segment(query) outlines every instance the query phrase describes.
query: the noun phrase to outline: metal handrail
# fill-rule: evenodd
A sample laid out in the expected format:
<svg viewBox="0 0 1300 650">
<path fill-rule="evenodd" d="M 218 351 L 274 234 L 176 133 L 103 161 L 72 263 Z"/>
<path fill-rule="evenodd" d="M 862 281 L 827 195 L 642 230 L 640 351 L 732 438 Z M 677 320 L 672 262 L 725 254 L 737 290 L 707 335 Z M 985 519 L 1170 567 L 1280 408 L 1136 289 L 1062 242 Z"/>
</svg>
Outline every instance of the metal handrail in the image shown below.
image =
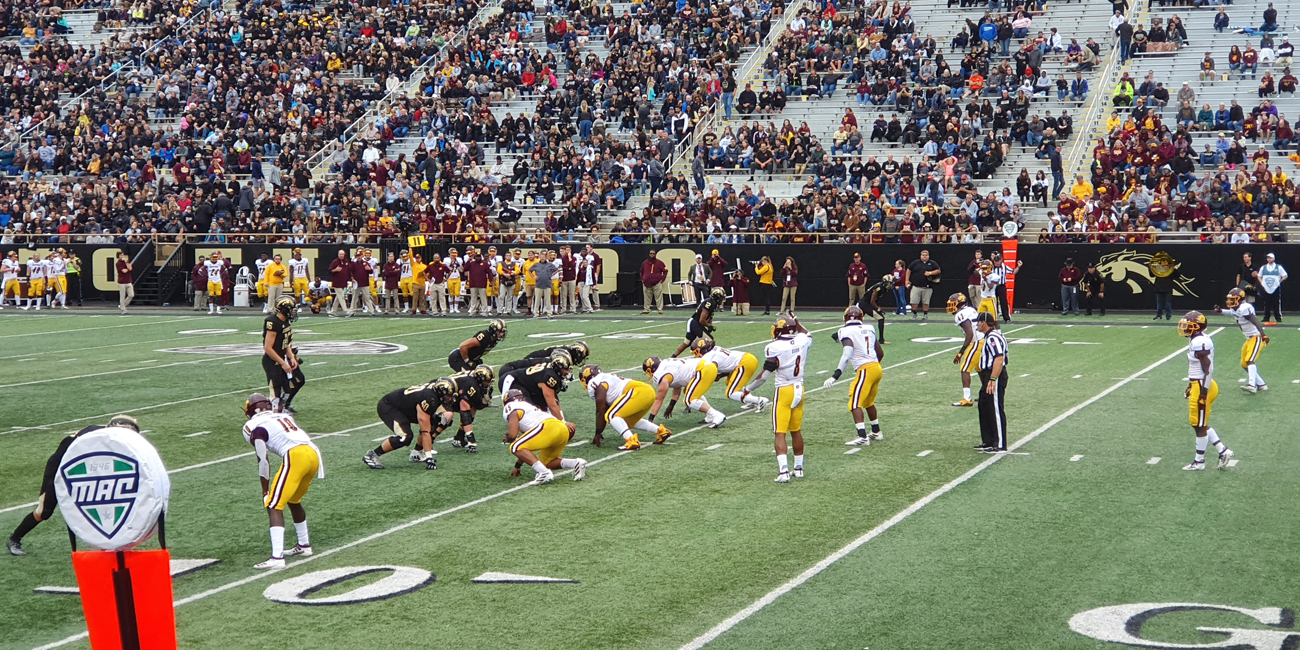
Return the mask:
<svg viewBox="0 0 1300 650">
<path fill-rule="evenodd" d="M 463 44 L 474 29 L 487 22 L 485 16 L 501 6 L 503 0 L 494 0 L 488 4 L 484 5 L 465 28 L 446 41 L 437 53 L 430 55 L 409 75 L 407 79 L 374 103 L 365 113 L 351 124 L 335 139 L 308 158 L 306 165 L 314 174 L 333 152 L 340 150 L 344 151 L 365 131 L 365 126 L 381 115 L 384 110 L 412 92 L 412 88 L 418 92 L 419 87 L 424 78 L 435 65 L 445 60 L 447 53 Z"/>
<path fill-rule="evenodd" d="M 193 25 L 198 19 L 211 11 L 211 9 L 204 9 L 178 23 L 174 32 L 170 35 L 156 41 L 134 59 L 130 57 L 118 68 L 98 81 L 95 85 L 61 105 L 58 110 L 19 134 L 7 144 L 20 146 L 23 141 L 30 138 L 32 134 L 48 122 L 65 114 L 68 108 L 75 105 L 96 90 L 104 90 L 106 82 L 121 75 L 125 71 L 139 68 L 139 64 L 150 51 L 179 34 L 183 28 Z M 120 82 L 116 81 L 111 85 L 115 86 Z"/>
</svg>

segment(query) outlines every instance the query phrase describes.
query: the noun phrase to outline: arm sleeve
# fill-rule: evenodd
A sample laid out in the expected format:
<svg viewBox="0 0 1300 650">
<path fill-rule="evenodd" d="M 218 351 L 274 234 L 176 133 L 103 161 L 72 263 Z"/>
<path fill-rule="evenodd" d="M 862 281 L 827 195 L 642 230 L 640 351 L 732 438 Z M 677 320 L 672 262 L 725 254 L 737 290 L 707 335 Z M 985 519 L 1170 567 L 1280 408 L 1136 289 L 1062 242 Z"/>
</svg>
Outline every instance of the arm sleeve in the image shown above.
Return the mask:
<svg viewBox="0 0 1300 650">
<path fill-rule="evenodd" d="M 258 462 L 259 476 L 270 481 L 271 477 L 269 469 L 269 464 L 267 456 L 267 448 L 264 436 L 259 438 L 254 438 L 253 442 Z"/>
<path fill-rule="evenodd" d="M 844 345 L 840 361 L 835 372 L 837 380 L 849 363 L 852 357 L 854 349 L 851 345 Z"/>
</svg>

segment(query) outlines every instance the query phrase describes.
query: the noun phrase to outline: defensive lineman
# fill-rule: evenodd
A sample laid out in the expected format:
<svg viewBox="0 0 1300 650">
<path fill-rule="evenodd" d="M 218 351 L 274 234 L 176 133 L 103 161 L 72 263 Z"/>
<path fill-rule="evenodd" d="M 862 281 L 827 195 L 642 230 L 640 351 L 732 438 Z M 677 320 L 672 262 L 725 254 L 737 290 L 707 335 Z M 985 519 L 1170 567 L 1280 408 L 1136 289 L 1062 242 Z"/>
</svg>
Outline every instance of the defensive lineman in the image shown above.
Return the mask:
<svg viewBox="0 0 1300 650">
<path fill-rule="evenodd" d="M 964 293 L 957 292 L 951 295 L 947 303 L 947 313 L 954 315 L 955 324 L 962 330 L 964 337 L 963 346 L 952 362 L 959 365 L 959 372 L 962 382 L 963 398 L 959 401 L 952 404 L 957 407 L 965 407 L 974 406 L 971 391 L 971 372 L 977 369 L 979 358 L 982 335 L 975 322 L 978 312 L 970 306 Z"/>
<path fill-rule="evenodd" d="M 746 388 L 747 393 L 752 392 L 763 384 L 769 374 L 775 373 L 776 389 L 773 412 L 775 443 L 779 473 L 774 482 L 787 484 L 792 477 L 804 478 L 804 443 L 801 432 L 804 401 L 804 369 L 812 342 L 807 330 L 792 316 L 778 319 L 772 327 L 773 342 L 767 345 L 764 352 L 765 359 L 763 370 Z M 788 465 L 786 436 L 789 431 L 794 454 L 794 466 L 792 475 Z"/>
<path fill-rule="evenodd" d="M 1241 289 L 1235 287 L 1228 292 L 1226 299 L 1227 308 L 1213 307 L 1217 312 L 1233 316 L 1246 339 L 1241 351 L 1241 366 L 1248 372 L 1247 383 L 1240 387 L 1249 394 L 1269 390 L 1259 373 L 1256 363 L 1259 355 L 1271 340 L 1263 332 L 1263 327 L 1256 315 L 1254 305 L 1244 300 L 1246 293 Z"/>
<path fill-rule="evenodd" d="M 603 432 L 607 424 L 614 427 L 624 440 L 623 450 L 635 450 L 641 447 L 638 435 L 633 429 L 665 437 L 672 434 L 663 424 L 657 425 L 645 418 L 654 402 L 655 392 L 650 385 L 640 381 L 628 379 L 609 372 L 604 372 L 595 364 L 583 367 L 579 373 L 579 380 L 596 404 L 596 431 L 591 444 L 599 448 L 603 440 Z"/>
<path fill-rule="evenodd" d="M 1204 456 L 1208 445 L 1212 444 L 1219 455 L 1218 469 L 1225 469 L 1235 454 L 1222 441 L 1215 430 L 1208 425 L 1212 406 L 1218 394 L 1218 387 L 1213 378 L 1214 362 L 1214 343 L 1206 332 L 1207 321 L 1204 315 L 1196 311 L 1189 311 L 1178 323 L 1179 334 L 1190 339 L 1188 353 L 1189 371 L 1188 375 L 1190 383 L 1185 393 L 1188 400 L 1189 422 L 1196 433 L 1196 451 L 1193 462 L 1182 468 L 1191 471 L 1205 470 Z"/>
<path fill-rule="evenodd" d="M 684 392 L 688 408 L 705 413 L 705 419 L 702 423 L 712 429 L 720 427 L 726 421 L 726 415 L 710 406 L 704 396 L 717 378 L 717 366 L 700 358 L 664 359 L 649 356 L 643 363 L 642 369 L 652 380 L 651 384 L 656 388 L 656 397 L 648 417 L 652 422 L 657 416 L 665 398 L 669 397 L 670 401 L 664 413 L 665 418 L 671 418 L 674 407 Z M 654 444 L 661 444 L 667 440 L 667 436 L 661 435 Z"/>
<path fill-rule="evenodd" d="M 264 501 L 269 517 L 271 544 L 271 558 L 253 567 L 259 569 L 272 569 L 285 567 L 284 555 L 312 556 L 305 510 L 301 504 L 314 478 L 324 478 L 324 469 L 319 450 L 311 441 L 307 433 L 297 426 L 291 415 L 273 412 L 271 401 L 264 394 L 254 393 L 245 403 L 244 410 L 248 419 L 243 428 L 244 440 L 255 447 Z M 296 546 L 286 552 L 284 548 L 284 521 L 283 510 L 288 505 L 294 522 L 297 539 Z M 268 460 L 268 452 L 282 457 L 282 464 L 272 482 Z"/>
<path fill-rule="evenodd" d="M 873 326 L 863 322 L 864 314 L 857 306 L 852 306 L 844 312 L 845 325 L 832 337 L 843 346 L 841 359 L 833 375 L 823 383 L 828 388 L 838 379 L 849 364 L 855 369 L 855 378 L 849 393 L 849 409 L 854 419 L 857 433 L 855 438 L 845 443 L 849 446 L 868 446 L 872 440 L 881 440 L 883 436 L 880 427 L 875 401 L 883 373 L 880 362 L 883 358 L 883 351 L 879 343 Z M 867 434 L 864 410 L 866 416 L 870 417 L 871 433 Z"/>
<path fill-rule="evenodd" d="M 510 450 L 520 462 L 532 466 L 537 475 L 529 485 L 540 485 L 554 480 L 553 470 L 574 469 L 574 481 L 584 480 L 587 463 L 583 458 L 565 459 L 561 455 L 576 429 L 575 425 L 555 417 L 548 412 L 538 408 L 526 400 L 521 390 L 510 390 L 504 396 L 503 417 L 507 423 L 506 442 L 510 444 Z M 518 464 L 510 474 L 515 477 L 520 473 Z"/>
</svg>

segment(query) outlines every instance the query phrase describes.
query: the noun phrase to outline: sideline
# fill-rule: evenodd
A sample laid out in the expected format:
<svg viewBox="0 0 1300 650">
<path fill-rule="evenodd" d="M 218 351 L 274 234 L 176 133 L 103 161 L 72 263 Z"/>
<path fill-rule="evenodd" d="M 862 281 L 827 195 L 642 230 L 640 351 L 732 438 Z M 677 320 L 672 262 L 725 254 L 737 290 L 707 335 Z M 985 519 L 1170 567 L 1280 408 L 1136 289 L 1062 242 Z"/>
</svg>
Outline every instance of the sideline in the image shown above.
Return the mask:
<svg viewBox="0 0 1300 650">
<path fill-rule="evenodd" d="M 932 492 L 784 584 L 778 587 L 682 647 L 678 650 L 698 650 L 789 592 L 822 572 L 857 549 L 917 512 L 930 503 L 964 483 L 1003 458 L 1006 454 L 996 454 L 960 476 Z M 1081 410 L 1167 362 L 1186 353 L 1185 346 L 1137 372 L 1117 382 L 1096 395 L 1072 407 L 1014 443 L 1008 448 L 1008 452 L 1015 451 Z M 1212 336 L 1225 329 L 1221 327 L 1208 334 Z"/>
</svg>

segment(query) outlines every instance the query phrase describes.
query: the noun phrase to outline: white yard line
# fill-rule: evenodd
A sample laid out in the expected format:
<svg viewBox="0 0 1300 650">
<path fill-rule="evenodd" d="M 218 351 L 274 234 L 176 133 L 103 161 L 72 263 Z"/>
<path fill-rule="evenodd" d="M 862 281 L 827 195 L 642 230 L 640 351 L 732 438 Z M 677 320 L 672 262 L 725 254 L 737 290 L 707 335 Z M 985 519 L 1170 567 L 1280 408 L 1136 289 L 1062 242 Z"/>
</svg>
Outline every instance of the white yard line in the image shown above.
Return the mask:
<svg viewBox="0 0 1300 650">
<path fill-rule="evenodd" d="M 715 444 L 705 448 L 705 451 L 710 451 L 718 449 L 724 446 L 720 442 L 719 444 Z"/>
<path fill-rule="evenodd" d="M 1162 460 L 1161 457 L 1153 457 L 1149 460 L 1148 460 L 1146 464 L 1151 465 L 1156 465 Z"/>
<path fill-rule="evenodd" d="M 181 437 L 189 438 L 206 435 L 211 433 L 211 431 L 201 431 L 191 434 L 187 434 Z"/>
<path fill-rule="evenodd" d="M 243 393 L 248 393 L 266 387 L 262 385 L 203 396 L 123 410 L 92 416 L 83 417 L 55 423 L 25 427 L 16 427 L 6 431 L 0 431 L 0 435 L 32 430 L 42 430 L 85 421 L 111 417 L 116 414 L 139 412 Z M 309 378 L 309 382 L 352 376 L 369 373 L 440 362 L 447 368 L 445 359 L 436 358 L 402 364 L 388 365 L 315 378 Z M 531 348 L 536 349 L 537 343 L 531 342 L 527 344 L 494 350 L 501 352 L 519 349 Z M 644 329 L 656 326 L 645 326 L 608 333 L 622 333 Z"/>
<path fill-rule="evenodd" d="M 153 344 L 184 340 L 190 340 L 201 337 L 224 336 L 238 334 L 243 332 L 231 332 L 227 334 L 197 334 L 173 338 L 137 341 L 88 347 L 59 350 L 37 351 L 30 351 L 24 354 L 0 357 L 0 361 L 21 357 L 25 360 L 32 360 L 25 358 L 35 355 L 58 354 L 80 352 L 101 349 L 136 345 Z"/>
<path fill-rule="evenodd" d="M 517 486 L 435 513 L 418 518 L 338 547 L 318 552 L 312 556 L 289 564 L 286 568 L 296 567 L 422 524 L 499 498 L 530 487 L 527 483 Z M 280 573 L 284 568 L 255 574 L 185 598 L 174 601 L 174 606 L 188 604 Z M 50 650 L 87 638 L 89 633 L 84 632 L 38 647 L 33 650 Z M 169 472 L 174 473 L 213 465 L 253 455 L 253 451 L 244 454 L 190 466 Z M 958 346 L 904 361 L 885 368 L 887 370 L 958 349 Z M 589 467 L 633 453 L 632 451 L 622 451 L 590 462 Z M 343 435 L 381 424 L 377 422 L 322 436 Z M 675 439 L 705 428 L 703 424 L 675 434 Z M 732 417 L 754 413 L 754 410 L 744 410 Z M 812 393 L 824 390 L 826 387 L 817 387 L 805 392 Z M 571 470 L 557 472 L 557 476 L 568 475 Z M 766 342 L 760 341 L 739 347 L 746 347 Z M 33 507 L 35 503 L 20 507 Z M 857 452 L 859 448 L 845 453 Z"/>
<path fill-rule="evenodd" d="M 1071 462 L 1077 462 L 1081 460 L 1085 456 L 1080 454 L 1081 455 L 1076 455 L 1072 456 L 1069 460 Z"/>
<path fill-rule="evenodd" d="M 861 447 L 855 447 L 857 448 L 850 449 L 844 452 L 845 455 L 852 455 L 857 453 L 861 451 Z"/>
<path fill-rule="evenodd" d="M 698 650 L 789 592 L 816 576 L 863 545 L 887 531 L 940 497 L 966 482 L 1000 460 L 1004 456 L 997 453 L 975 467 L 916 502 L 784 584 L 778 587 L 682 647 L 678 650 Z M 1123 387 L 1135 379 L 1184 354 L 1186 349 L 1181 348 L 1062 413 L 1029 434 L 1021 438 L 1011 445 L 1009 451 L 1015 451 L 1081 410 Z M 1224 328 L 1217 328 L 1210 336 L 1220 332 Z"/>
<path fill-rule="evenodd" d="M 0 385 L 0 389 L 10 388 L 70 380 L 84 379 L 109 375 L 146 371 L 186 365 L 190 365 L 233 358 L 246 355 L 227 355 L 218 357 L 209 357 L 195 360 L 143 367 L 119 369 L 82 375 L 43 379 L 4 385 Z M 140 363 L 149 363 L 156 362 L 156 360 L 138 362 Z M 75 359 L 67 359 L 66 361 L 75 361 Z"/>
<path fill-rule="evenodd" d="M 934 450 L 925 450 L 917 454 L 918 457 L 925 457 L 933 453 Z"/>
<path fill-rule="evenodd" d="M 28 336 L 39 336 L 97 330 L 163 324 L 181 322 L 191 322 L 205 317 L 192 316 L 184 318 L 171 320 L 145 322 L 97 327 L 84 328 L 46 332 L 36 332 L 21 334 L 0 335 L 0 339 L 14 338 Z"/>
</svg>

